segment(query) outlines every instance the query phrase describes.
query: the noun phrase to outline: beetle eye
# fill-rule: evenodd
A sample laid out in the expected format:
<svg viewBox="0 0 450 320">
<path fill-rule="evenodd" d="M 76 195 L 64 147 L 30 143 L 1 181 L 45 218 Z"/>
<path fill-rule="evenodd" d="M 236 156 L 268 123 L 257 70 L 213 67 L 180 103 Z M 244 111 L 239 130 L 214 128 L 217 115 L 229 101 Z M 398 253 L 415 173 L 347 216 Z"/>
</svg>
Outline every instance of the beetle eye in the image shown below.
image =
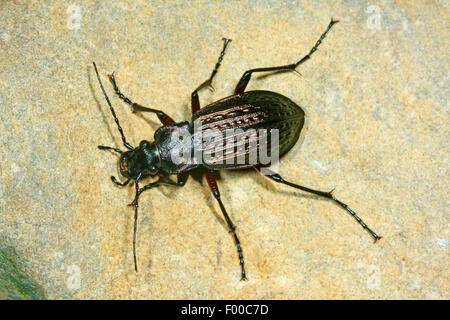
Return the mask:
<svg viewBox="0 0 450 320">
<path fill-rule="evenodd" d="M 120 168 L 121 166 L 121 171 L 126 172 L 130 171 L 129 170 L 129 164 L 127 160 L 123 160 L 121 163 Z"/>
<path fill-rule="evenodd" d="M 148 169 L 150 174 L 153 175 L 157 174 L 158 173 L 158 169 L 154 166 L 149 166 Z"/>
<path fill-rule="evenodd" d="M 140 147 L 142 148 L 146 148 L 148 144 L 148 142 L 144 140 L 140 142 Z"/>
</svg>

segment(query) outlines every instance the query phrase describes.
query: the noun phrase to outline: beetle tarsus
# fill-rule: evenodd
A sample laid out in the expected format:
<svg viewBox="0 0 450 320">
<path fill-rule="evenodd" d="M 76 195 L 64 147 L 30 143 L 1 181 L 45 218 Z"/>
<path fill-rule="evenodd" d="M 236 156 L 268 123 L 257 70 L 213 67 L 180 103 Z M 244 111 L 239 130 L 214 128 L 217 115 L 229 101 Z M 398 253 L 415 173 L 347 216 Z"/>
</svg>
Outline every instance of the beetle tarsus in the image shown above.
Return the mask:
<svg viewBox="0 0 450 320">
<path fill-rule="evenodd" d="M 381 236 L 378 236 L 374 237 L 374 243 L 378 243 L 376 242 L 380 240 L 384 237 Z"/>
</svg>

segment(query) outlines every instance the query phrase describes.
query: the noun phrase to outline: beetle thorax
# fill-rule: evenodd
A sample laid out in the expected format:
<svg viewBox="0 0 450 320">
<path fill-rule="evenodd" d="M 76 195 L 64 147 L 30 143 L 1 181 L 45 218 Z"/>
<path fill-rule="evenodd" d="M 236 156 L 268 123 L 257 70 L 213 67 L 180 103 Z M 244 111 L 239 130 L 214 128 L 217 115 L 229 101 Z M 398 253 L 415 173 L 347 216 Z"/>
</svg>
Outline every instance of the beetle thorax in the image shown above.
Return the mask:
<svg viewBox="0 0 450 320">
<path fill-rule="evenodd" d="M 132 179 L 136 179 L 139 174 L 143 176 L 154 175 L 158 174 L 159 160 L 157 149 L 154 143 L 148 141 L 142 140 L 138 147 L 133 150 L 123 153 L 120 159 L 120 163 L 119 164 L 121 173 L 124 177 Z"/>
</svg>

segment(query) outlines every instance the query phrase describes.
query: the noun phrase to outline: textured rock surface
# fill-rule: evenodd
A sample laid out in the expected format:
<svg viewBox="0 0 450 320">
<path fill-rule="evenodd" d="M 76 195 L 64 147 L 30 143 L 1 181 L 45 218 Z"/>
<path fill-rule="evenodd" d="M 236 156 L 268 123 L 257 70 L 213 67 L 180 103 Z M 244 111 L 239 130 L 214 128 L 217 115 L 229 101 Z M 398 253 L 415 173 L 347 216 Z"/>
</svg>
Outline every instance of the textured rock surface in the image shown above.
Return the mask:
<svg viewBox="0 0 450 320">
<path fill-rule="evenodd" d="M 9 250 L 0 244 L 0 300 L 13 299 L 31 299 L 35 300 L 40 299 L 46 299 L 43 290 L 31 279 L 27 276 L 23 269 L 20 261 L 17 256 L 15 256 L 11 249 Z"/>
<path fill-rule="evenodd" d="M 249 298 L 253 299 L 360 298 L 449 298 L 449 212 L 448 208 L 449 154 L 449 5 L 444 1 L 429 2 L 391 1 L 376 2 L 234 1 L 213 4 L 209 1 L 177 2 L 169 5 L 158 2 L 136 1 L 107 2 L 83 1 L 74 8 L 62 1 L 3 1 L 0 5 L 0 99 L 1 111 L 0 241 L 14 248 L 24 261 L 30 276 L 42 284 L 49 298 Z M 253 172 L 223 172 L 219 183 L 225 205 L 236 225 L 244 250 L 249 282 L 240 282 L 236 249 L 204 180 L 191 179 L 183 189 L 164 187 L 142 195 L 138 237 L 139 273 L 134 273 L 132 261 L 132 211 L 127 205 L 133 197 L 133 188 L 116 188 L 108 177 L 118 174 L 116 156 L 95 149 L 99 143 L 121 147 L 121 141 L 93 73 L 92 60 L 96 61 L 130 143 L 151 137 L 158 124 L 154 115 L 137 116 L 114 95 L 105 75 L 115 70 L 121 91 L 145 106 L 162 109 L 178 120 L 190 118 L 190 92 L 210 75 L 222 46 L 221 37 L 233 38 L 214 84 L 215 92 L 204 91 L 200 94 L 203 105 L 230 94 L 239 78 L 249 68 L 292 63 L 309 51 L 327 25 L 331 16 L 339 20 L 313 58 L 299 68 L 303 76 L 281 74 L 253 79 L 248 89 L 268 89 L 282 93 L 303 106 L 308 117 L 299 142 L 283 160 L 279 172 L 293 181 L 324 190 L 336 187 L 335 195 L 352 206 L 373 229 L 385 237 L 376 245 L 354 220 L 334 204 L 277 185 Z"/>
</svg>

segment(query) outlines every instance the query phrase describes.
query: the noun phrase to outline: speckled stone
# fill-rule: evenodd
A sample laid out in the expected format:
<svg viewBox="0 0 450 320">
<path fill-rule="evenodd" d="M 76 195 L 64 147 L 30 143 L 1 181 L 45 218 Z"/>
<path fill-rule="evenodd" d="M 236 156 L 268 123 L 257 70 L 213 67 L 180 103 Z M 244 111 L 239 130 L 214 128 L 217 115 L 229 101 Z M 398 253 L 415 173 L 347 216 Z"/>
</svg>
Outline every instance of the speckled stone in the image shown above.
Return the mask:
<svg viewBox="0 0 450 320">
<path fill-rule="evenodd" d="M 42 289 L 34 280 L 29 278 L 24 270 L 20 259 L 16 256 L 11 248 L 7 248 L 0 244 L 0 300 L 36 300 L 45 299 L 45 295 Z"/>
<path fill-rule="evenodd" d="M 0 242 L 15 248 L 33 279 L 41 283 L 50 299 L 93 299 L 184 299 L 364 299 L 449 299 L 449 76 L 449 9 L 447 1 L 219 1 L 130 1 L 111 2 L 19 1 L 0 2 L 0 138 Z M 111 183 L 110 176 L 118 174 L 116 155 L 96 149 L 97 144 L 121 147 L 121 141 L 94 74 L 92 63 L 95 59 L 125 132 L 132 145 L 151 137 L 159 124 L 155 115 L 137 115 L 114 95 L 106 74 L 115 72 L 120 89 L 133 100 L 145 106 L 162 109 L 178 121 L 190 118 L 190 92 L 210 75 L 222 47 L 222 36 L 233 39 L 214 83 L 215 91 L 200 92 L 202 106 L 231 94 L 240 76 L 246 69 L 293 63 L 308 52 L 332 18 L 339 19 L 313 57 L 299 68 L 301 78 L 292 73 L 253 78 L 248 89 L 266 89 L 281 93 L 305 108 L 307 119 L 298 144 L 282 159 L 279 174 L 305 186 L 326 190 L 336 187 L 335 196 L 350 205 L 383 239 L 374 245 L 372 239 L 345 211 L 328 201 L 277 185 L 253 172 L 222 172 L 219 184 L 223 199 L 242 242 L 249 281 L 240 283 L 236 248 L 204 179 L 190 179 L 184 188 L 165 186 L 142 195 L 137 244 L 140 272 L 134 273 L 132 255 L 133 211 L 127 205 L 134 197 L 134 187 L 118 188 Z"/>
</svg>

